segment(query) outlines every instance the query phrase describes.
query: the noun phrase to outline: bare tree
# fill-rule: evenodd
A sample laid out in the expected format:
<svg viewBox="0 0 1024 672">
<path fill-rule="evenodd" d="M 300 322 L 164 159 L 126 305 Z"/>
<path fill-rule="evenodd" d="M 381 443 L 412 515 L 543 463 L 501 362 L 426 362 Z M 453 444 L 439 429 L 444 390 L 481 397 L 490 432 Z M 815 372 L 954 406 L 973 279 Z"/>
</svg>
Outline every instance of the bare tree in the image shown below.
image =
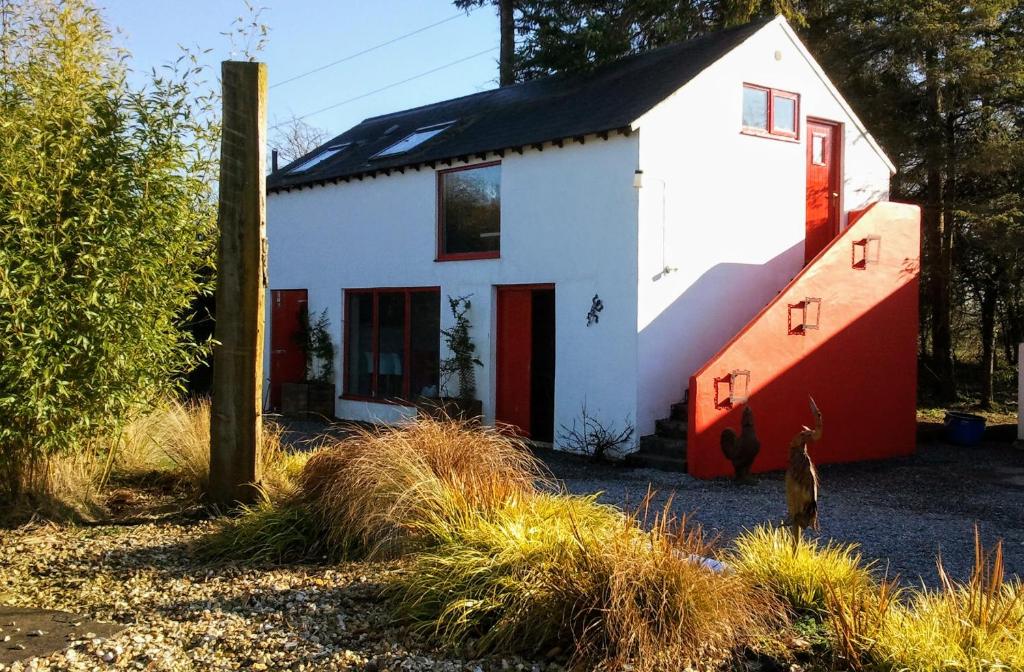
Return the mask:
<svg viewBox="0 0 1024 672">
<path fill-rule="evenodd" d="M 275 124 L 269 140 L 269 149 L 278 151 L 280 165 L 287 164 L 308 153 L 324 143 L 330 136 L 326 130 L 312 125 L 293 115 L 289 120 Z M 272 153 L 268 150 L 268 155 Z"/>
</svg>

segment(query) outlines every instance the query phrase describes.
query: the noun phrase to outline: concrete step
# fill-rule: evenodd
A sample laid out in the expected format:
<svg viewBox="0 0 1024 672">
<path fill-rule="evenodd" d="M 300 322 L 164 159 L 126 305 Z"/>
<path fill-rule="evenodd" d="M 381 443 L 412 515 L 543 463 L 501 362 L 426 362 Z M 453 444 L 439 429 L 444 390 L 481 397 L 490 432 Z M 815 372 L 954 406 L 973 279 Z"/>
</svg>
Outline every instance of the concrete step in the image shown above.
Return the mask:
<svg viewBox="0 0 1024 672">
<path fill-rule="evenodd" d="M 670 438 L 686 439 L 688 423 L 686 419 L 676 419 L 668 418 L 664 419 L 656 420 L 656 434 L 661 437 Z"/>
<path fill-rule="evenodd" d="M 683 401 L 671 405 L 670 410 L 670 419 L 675 420 L 682 420 L 684 421 L 688 419 L 688 401 Z"/>
<path fill-rule="evenodd" d="M 657 455 L 672 458 L 677 458 L 685 461 L 686 455 L 686 439 L 664 437 L 655 435 L 648 435 L 641 438 L 639 444 L 639 452 L 645 454 Z"/>
<path fill-rule="evenodd" d="M 664 471 L 681 472 L 686 472 L 686 461 L 684 457 L 677 456 L 673 457 L 659 454 L 641 452 L 637 452 L 629 455 L 626 460 L 627 465 L 636 468 L 651 468 Z"/>
</svg>

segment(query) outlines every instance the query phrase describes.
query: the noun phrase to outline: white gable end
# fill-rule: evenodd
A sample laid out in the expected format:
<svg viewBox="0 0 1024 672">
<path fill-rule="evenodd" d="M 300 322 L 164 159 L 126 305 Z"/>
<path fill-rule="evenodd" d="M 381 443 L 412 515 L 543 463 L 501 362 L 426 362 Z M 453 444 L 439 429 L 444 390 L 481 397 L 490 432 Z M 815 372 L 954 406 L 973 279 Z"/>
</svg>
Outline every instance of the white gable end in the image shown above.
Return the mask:
<svg viewBox="0 0 1024 672">
<path fill-rule="evenodd" d="M 638 348 L 639 376 L 638 431 L 652 432 L 654 420 L 664 416 L 668 406 L 682 398 L 689 377 L 745 324 L 803 267 L 807 193 L 807 118 L 812 117 L 841 124 L 843 136 L 839 226 L 845 227 L 849 213 L 886 198 L 893 166 L 782 18 L 770 22 L 635 122 L 640 138 L 640 166 L 645 180 L 640 196 L 638 247 Z M 742 132 L 743 91 L 745 83 L 799 95 L 797 138 L 763 137 Z"/>
</svg>

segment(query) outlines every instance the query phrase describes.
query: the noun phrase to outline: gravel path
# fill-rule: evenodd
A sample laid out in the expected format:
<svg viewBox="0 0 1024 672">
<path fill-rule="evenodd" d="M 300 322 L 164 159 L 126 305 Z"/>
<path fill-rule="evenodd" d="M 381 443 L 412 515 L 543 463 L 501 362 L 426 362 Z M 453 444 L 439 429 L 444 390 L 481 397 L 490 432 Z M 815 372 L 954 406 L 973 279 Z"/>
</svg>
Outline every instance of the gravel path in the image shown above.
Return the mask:
<svg viewBox="0 0 1024 672">
<path fill-rule="evenodd" d="M 365 670 L 369 672 L 433 670 L 449 671 L 522 670 L 562 669 L 513 657 L 473 660 L 435 651 L 426 642 L 393 623 L 380 598 L 380 590 L 388 575 L 400 569 L 395 563 L 353 563 L 328 566 L 308 565 L 270 566 L 201 563 L 191 556 L 191 544 L 210 527 L 203 522 L 184 525 L 172 524 L 87 528 L 47 526 L 0 532 L 0 605 L 64 610 L 126 627 L 109 638 L 82 630 L 69 639 L 69 648 L 44 658 L 31 658 L 0 670 L 93 670 L 124 669 L 180 671 L 231 670 Z"/>
<path fill-rule="evenodd" d="M 821 466 L 820 536 L 859 544 L 866 558 L 872 559 L 909 582 L 937 583 L 935 555 L 941 549 L 944 566 L 955 577 L 965 577 L 973 564 L 973 527 L 976 522 L 987 545 L 1002 537 L 1007 572 L 1024 577 L 1024 452 L 999 443 L 970 449 L 941 445 L 924 446 L 912 457 L 879 462 Z M 786 515 L 783 474 L 763 474 L 755 486 L 739 486 L 727 480 L 700 481 L 685 474 L 592 465 L 577 458 L 549 452 L 543 456 L 554 473 L 575 494 L 603 492 L 602 501 L 629 508 L 636 505 L 649 486 L 658 491 L 657 504 L 661 504 L 669 493 L 674 492 L 674 512 L 685 514 L 727 539 L 744 529 L 765 522 L 782 522 Z"/>
</svg>

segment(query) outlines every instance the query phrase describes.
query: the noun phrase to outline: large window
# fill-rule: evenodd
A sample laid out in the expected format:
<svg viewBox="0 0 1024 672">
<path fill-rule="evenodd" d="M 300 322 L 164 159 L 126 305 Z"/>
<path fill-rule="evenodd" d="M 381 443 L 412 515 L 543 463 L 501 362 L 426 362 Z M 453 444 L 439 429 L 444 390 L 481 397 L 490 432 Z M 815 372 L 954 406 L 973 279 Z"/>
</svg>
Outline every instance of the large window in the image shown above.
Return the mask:
<svg viewBox="0 0 1024 672">
<path fill-rule="evenodd" d="M 500 252 L 500 194 L 501 166 L 497 163 L 492 163 L 438 172 L 439 225 L 438 240 L 438 260 L 497 258 Z"/>
<path fill-rule="evenodd" d="M 742 128 L 745 133 L 759 135 L 776 136 L 789 139 L 798 138 L 799 116 L 799 94 L 749 84 L 745 84 L 743 90 Z"/>
<path fill-rule="evenodd" d="M 345 395 L 349 397 L 379 400 L 413 400 L 420 396 L 437 397 L 439 381 L 440 297 L 438 288 L 406 288 L 402 289 L 381 289 L 349 290 L 345 291 Z"/>
</svg>

